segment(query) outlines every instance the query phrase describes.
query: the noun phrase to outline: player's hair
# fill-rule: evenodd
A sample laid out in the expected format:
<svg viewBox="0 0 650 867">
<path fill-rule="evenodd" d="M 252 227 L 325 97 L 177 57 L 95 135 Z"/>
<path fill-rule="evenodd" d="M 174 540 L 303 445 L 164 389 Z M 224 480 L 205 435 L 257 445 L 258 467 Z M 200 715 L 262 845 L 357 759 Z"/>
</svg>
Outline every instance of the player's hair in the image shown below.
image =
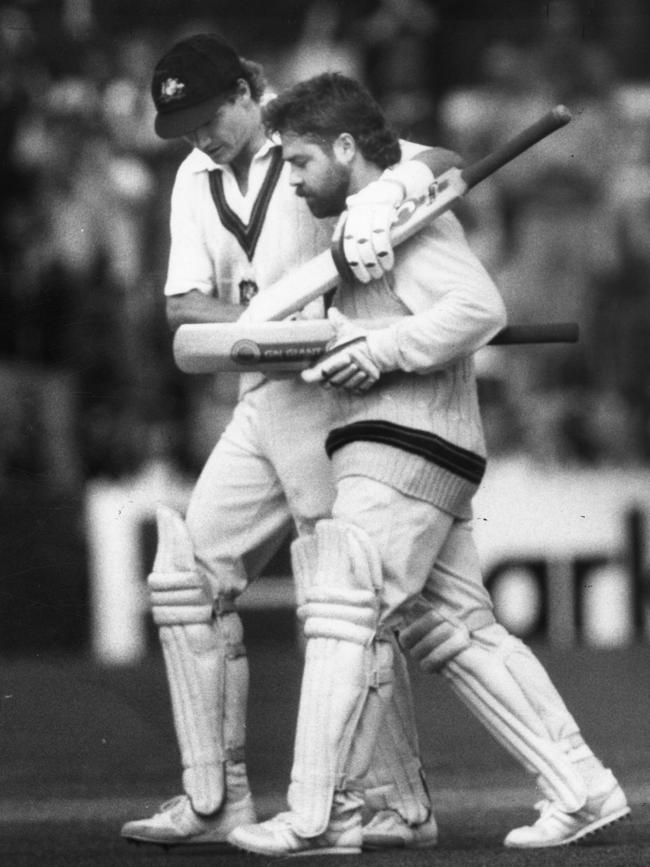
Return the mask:
<svg viewBox="0 0 650 867">
<path fill-rule="evenodd" d="M 346 132 L 352 136 L 363 156 L 383 169 L 400 161 L 401 151 L 397 135 L 390 127 L 382 110 L 366 88 L 358 82 L 340 73 L 328 72 L 313 77 L 293 86 L 268 103 L 264 110 L 264 123 L 269 134 L 290 132 L 317 142 L 322 146 L 330 147 L 339 135 Z"/>
<path fill-rule="evenodd" d="M 240 56 L 239 59 L 244 71 L 243 77 L 249 85 L 252 99 L 259 104 L 267 88 L 267 82 L 263 67 L 257 63 Z M 238 92 L 238 86 L 236 82 L 228 91 L 226 97 L 227 101 L 234 101 Z"/>
</svg>

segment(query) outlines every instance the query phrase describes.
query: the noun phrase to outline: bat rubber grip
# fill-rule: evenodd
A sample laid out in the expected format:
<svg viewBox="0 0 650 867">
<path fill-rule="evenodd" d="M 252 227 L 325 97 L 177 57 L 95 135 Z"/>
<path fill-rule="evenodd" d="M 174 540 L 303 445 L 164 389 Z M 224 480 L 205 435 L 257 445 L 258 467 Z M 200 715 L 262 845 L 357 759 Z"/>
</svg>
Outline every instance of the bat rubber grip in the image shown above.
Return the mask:
<svg viewBox="0 0 650 867">
<path fill-rule="evenodd" d="M 555 323 L 544 323 L 525 325 L 513 325 L 504 327 L 489 343 L 495 345 L 550 343 L 574 343 L 579 341 L 579 325 L 574 322 L 559 322 Z"/>
<path fill-rule="evenodd" d="M 520 133 L 493 151 L 485 157 L 461 171 L 461 175 L 467 185 L 468 189 L 474 186 L 550 134 L 568 123 L 571 119 L 571 113 L 565 105 L 558 105 Z"/>
<path fill-rule="evenodd" d="M 338 223 L 333 236 L 330 251 L 333 260 L 338 274 L 348 283 L 354 282 L 354 274 L 345 257 L 344 250 L 344 230 L 345 221 L 342 217 Z"/>
</svg>

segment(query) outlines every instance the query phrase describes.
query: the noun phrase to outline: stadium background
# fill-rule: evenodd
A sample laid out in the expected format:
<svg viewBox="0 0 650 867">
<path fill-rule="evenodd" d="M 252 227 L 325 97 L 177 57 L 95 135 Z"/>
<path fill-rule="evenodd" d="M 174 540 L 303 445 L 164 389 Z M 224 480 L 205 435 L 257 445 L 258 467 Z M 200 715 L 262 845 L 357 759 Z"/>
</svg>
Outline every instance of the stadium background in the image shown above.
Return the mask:
<svg viewBox="0 0 650 867">
<path fill-rule="evenodd" d="M 536 547 L 498 551 L 498 564 L 519 571 L 509 609 L 538 599 L 538 615 L 513 621 L 541 653 L 590 736 L 631 787 L 637 818 L 606 845 L 583 856 L 610 864 L 647 864 L 649 847 L 648 606 L 650 479 L 650 130 L 650 15 L 643 0 L 509 0 L 302 0 L 183 0 L 18 0 L 0 3 L 0 633 L 3 853 L 11 864 L 33 864 L 44 841 L 58 840 L 48 863 L 129 863 L 114 836 L 120 818 L 177 790 L 177 761 L 157 644 L 144 608 L 143 581 L 154 544 L 148 511 L 131 508 L 165 491 L 181 501 L 233 407 L 235 379 L 183 376 L 174 368 L 161 291 L 166 269 L 168 200 L 174 171 L 185 148 L 155 139 L 148 91 L 151 68 L 160 52 L 181 36 L 204 29 L 220 31 L 264 66 L 273 89 L 330 66 L 363 78 L 403 136 L 456 148 L 470 162 L 560 101 L 573 110 L 573 123 L 473 191 L 458 209 L 474 247 L 502 289 L 513 321 L 578 320 L 582 336 L 578 346 L 486 350 L 479 358 L 483 402 L 494 472 L 515 487 L 550 478 L 547 512 L 598 492 L 608 539 L 601 551 L 598 524 L 575 551 L 541 520 Z M 500 830 L 533 801 L 516 771 L 440 689 L 422 681 L 418 700 L 425 758 L 434 772 L 448 833 L 444 863 L 478 864 L 498 847 Z M 286 552 L 270 567 L 268 586 L 244 612 L 254 671 L 251 732 L 253 779 L 269 806 L 282 790 L 288 760 L 299 667 L 293 616 L 286 604 Z M 117 666 L 97 653 L 96 535 L 109 536 L 131 510 L 133 620 L 116 619 L 120 639 L 135 621 L 142 635 Z M 605 638 L 585 639 L 581 593 L 602 564 L 608 567 Z M 549 607 L 540 596 L 553 583 L 575 589 L 561 624 L 562 597 Z M 89 523 L 90 501 L 105 506 L 99 526 Z"/>
</svg>

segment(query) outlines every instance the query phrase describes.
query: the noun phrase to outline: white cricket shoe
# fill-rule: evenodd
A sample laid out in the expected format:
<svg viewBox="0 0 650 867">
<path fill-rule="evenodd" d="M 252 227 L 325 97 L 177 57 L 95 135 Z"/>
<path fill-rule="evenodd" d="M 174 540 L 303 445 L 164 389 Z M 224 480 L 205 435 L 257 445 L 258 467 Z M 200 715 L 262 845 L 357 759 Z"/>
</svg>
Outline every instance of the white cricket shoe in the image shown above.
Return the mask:
<svg viewBox="0 0 650 867">
<path fill-rule="evenodd" d="M 624 793 L 612 774 L 608 772 L 609 787 L 600 793 L 589 796 L 583 808 L 576 812 L 568 813 L 557 805 L 545 799 L 536 805 L 541 815 L 533 825 L 520 827 L 512 830 L 505 838 L 504 846 L 515 848 L 536 848 L 562 846 L 573 843 L 620 820 L 631 812 Z"/>
<path fill-rule="evenodd" d="M 413 826 L 409 825 L 401 815 L 395 810 L 388 809 L 377 812 L 373 817 L 363 828 L 363 850 L 379 850 L 395 848 L 417 849 L 436 846 L 438 838 L 438 826 L 432 814 L 424 823 Z"/>
<path fill-rule="evenodd" d="M 228 837 L 228 842 L 234 846 L 258 854 L 278 857 L 334 854 L 338 855 L 349 854 L 359 854 L 362 850 L 363 837 L 360 819 L 351 823 L 332 821 L 324 833 L 314 838 L 302 838 L 292 829 L 292 812 L 284 812 L 262 823 L 242 825 L 231 832 Z"/>
<path fill-rule="evenodd" d="M 209 817 L 201 816 L 194 811 L 187 795 L 182 794 L 164 803 L 156 814 L 146 819 L 129 821 L 121 828 L 121 836 L 131 842 L 157 844 L 166 847 L 180 845 L 208 845 L 230 848 L 227 842 L 227 836 L 238 825 L 256 821 L 256 814 L 251 794 L 238 801 L 227 801 L 218 812 Z"/>
</svg>

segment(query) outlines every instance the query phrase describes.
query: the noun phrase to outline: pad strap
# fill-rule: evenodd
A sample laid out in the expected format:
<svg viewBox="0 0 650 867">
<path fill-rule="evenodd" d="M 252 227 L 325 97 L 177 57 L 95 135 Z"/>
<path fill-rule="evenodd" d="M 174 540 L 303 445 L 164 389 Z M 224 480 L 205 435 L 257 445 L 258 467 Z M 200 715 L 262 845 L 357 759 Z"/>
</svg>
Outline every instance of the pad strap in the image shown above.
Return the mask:
<svg viewBox="0 0 650 867">
<path fill-rule="evenodd" d="M 394 684 L 392 694 L 386 706 L 372 758 L 370 770 L 364 782 L 366 788 L 365 799 L 366 807 L 375 812 L 387 809 L 394 810 L 411 826 L 419 825 L 430 817 L 432 809 L 420 756 L 413 700 L 407 664 L 403 654 L 395 644 L 394 636 L 390 636 L 394 649 Z"/>
</svg>

